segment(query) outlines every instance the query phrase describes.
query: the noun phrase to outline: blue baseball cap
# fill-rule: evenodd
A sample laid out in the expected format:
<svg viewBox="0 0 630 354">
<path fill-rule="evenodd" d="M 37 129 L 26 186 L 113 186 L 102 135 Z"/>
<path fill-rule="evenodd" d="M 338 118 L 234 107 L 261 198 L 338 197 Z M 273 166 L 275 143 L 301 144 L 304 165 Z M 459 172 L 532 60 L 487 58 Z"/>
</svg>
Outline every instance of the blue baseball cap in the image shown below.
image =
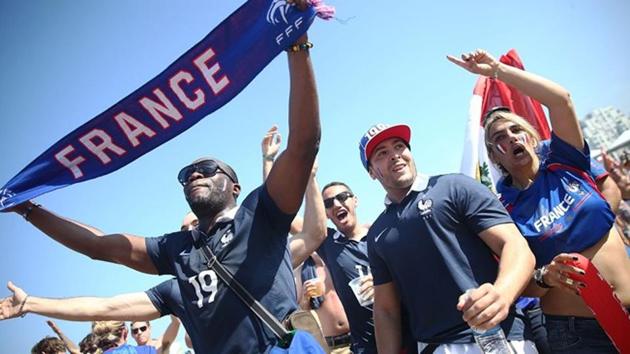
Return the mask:
<svg viewBox="0 0 630 354">
<path fill-rule="evenodd" d="M 390 125 L 379 123 L 380 124 L 373 125 L 365 134 L 361 139 L 359 145 L 360 155 L 361 161 L 365 169 L 369 171 L 369 159 L 377 145 L 390 138 L 400 138 L 409 146 L 411 134 L 410 127 L 404 124 Z"/>
</svg>

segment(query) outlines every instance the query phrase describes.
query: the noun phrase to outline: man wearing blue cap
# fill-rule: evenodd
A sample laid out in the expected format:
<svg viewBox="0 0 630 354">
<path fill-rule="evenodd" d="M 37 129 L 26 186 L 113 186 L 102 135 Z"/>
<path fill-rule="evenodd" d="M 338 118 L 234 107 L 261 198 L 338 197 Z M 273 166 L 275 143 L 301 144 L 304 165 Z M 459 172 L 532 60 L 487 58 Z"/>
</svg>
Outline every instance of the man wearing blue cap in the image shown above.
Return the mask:
<svg viewBox="0 0 630 354">
<path fill-rule="evenodd" d="M 360 141 L 360 154 L 363 165 L 373 179 L 377 179 L 386 191 L 385 209 L 373 224 L 368 233 L 368 252 L 375 288 L 374 320 L 377 343 L 379 353 L 397 353 L 401 347 L 400 315 L 401 301 L 409 311 L 411 330 L 418 343 L 419 352 L 480 353 L 475 345 L 471 329 L 488 330 L 500 324 L 514 351 L 521 353 L 536 352 L 532 342 L 524 340 L 524 326 L 512 304 L 527 284 L 534 268 L 534 258 L 525 241 L 498 200 L 486 187 L 466 176 L 454 174 L 428 177 L 418 174 L 410 148 L 411 131 L 408 126 L 379 124 L 370 128 Z"/>
</svg>

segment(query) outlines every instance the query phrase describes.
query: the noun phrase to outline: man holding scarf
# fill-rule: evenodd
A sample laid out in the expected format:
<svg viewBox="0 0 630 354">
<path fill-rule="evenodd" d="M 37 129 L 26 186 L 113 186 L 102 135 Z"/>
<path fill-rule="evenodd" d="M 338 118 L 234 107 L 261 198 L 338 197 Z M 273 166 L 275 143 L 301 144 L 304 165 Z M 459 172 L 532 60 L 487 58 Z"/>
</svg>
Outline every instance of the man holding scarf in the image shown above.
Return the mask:
<svg viewBox="0 0 630 354">
<path fill-rule="evenodd" d="M 287 149 L 278 158 L 265 183 L 248 195 L 240 206 L 235 205 L 241 189 L 232 167 L 216 158 L 202 158 L 183 168 L 178 177 L 189 205 L 199 220 L 198 230 L 202 232 L 202 241 L 209 245 L 221 263 L 233 274 L 236 279 L 278 319 L 282 320 L 297 308 L 290 258 L 286 245 L 289 226 L 299 208 L 319 145 L 320 131 L 317 92 L 308 49 L 311 45 L 304 34 L 288 53 L 290 77 L 289 122 L 290 130 Z M 190 231 L 177 232 L 160 237 L 148 238 L 122 233 L 103 236 L 97 229 L 56 215 L 35 203 L 28 202 L 9 209 L 19 214 L 53 239 L 74 250 L 92 258 L 121 264 L 145 273 L 174 275 L 177 279 L 186 311 L 194 322 L 191 335 L 204 336 L 203 353 L 263 353 L 277 343 L 277 339 L 223 282 L 206 266 L 200 249 L 196 248 Z"/>
</svg>

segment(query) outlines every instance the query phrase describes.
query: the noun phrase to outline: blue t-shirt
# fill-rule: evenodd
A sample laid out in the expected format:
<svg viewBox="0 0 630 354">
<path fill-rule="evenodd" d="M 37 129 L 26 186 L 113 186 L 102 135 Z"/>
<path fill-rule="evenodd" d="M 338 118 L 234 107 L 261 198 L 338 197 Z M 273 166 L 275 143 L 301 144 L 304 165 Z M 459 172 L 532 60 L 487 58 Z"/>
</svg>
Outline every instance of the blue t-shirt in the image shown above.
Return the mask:
<svg viewBox="0 0 630 354">
<path fill-rule="evenodd" d="M 253 313 L 218 277 L 215 272 L 207 268 L 201 251 L 194 247 L 191 231 L 184 231 L 146 239 L 147 251 L 160 274 L 171 274 L 177 278 L 184 308 L 191 322 L 187 329 L 192 339 L 196 337 L 195 350 L 201 353 L 262 353 L 277 342 L 277 338 Z M 287 215 L 277 208 L 264 186 L 255 190 L 246 197 L 232 220 L 218 222 L 209 233 L 209 245 L 219 260 L 247 290 L 269 310 L 277 319 L 282 320 L 297 308 L 295 286 L 287 243 L 288 230 L 294 215 Z M 168 309 L 157 307 L 164 314 Z"/>
<path fill-rule="evenodd" d="M 104 354 L 157 354 L 155 347 L 146 345 L 140 346 L 134 346 L 127 344 L 114 348 L 112 348 L 104 352 Z"/>
<path fill-rule="evenodd" d="M 487 187 L 464 175 L 452 174 L 430 177 L 427 185 L 411 191 L 399 204 L 390 203 L 371 227 L 368 234 L 368 253 L 375 285 L 393 282 L 409 312 L 412 332 L 416 340 L 429 343 L 474 343 L 471 330 L 456 307 L 459 298 L 467 289 L 475 288 L 484 283 L 494 283 L 498 273 L 498 264 L 491 250 L 479 237 L 479 233 L 493 226 L 512 222 L 507 212 Z M 515 315 L 523 315 L 512 306 L 508 316 L 500 325 L 510 340 L 522 340 L 524 328 L 523 320 Z"/>
<path fill-rule="evenodd" d="M 348 283 L 353 279 L 360 276 L 359 268 L 364 275 L 368 273 L 369 262 L 367 252 L 367 242 L 365 236 L 361 241 L 350 240 L 343 233 L 328 227 L 328 235 L 317 251 L 320 256 L 324 261 L 331 275 L 334 286 L 346 313 L 349 322 L 354 352 L 359 353 L 376 353 L 376 345 L 374 335 L 374 327 L 372 305 L 365 307 L 361 306 Z"/>
<path fill-rule="evenodd" d="M 596 186 L 597 170 L 592 167 L 589 148 L 585 141 L 584 153 L 552 134 L 548 157 L 542 159 L 539 171 L 531 185 L 525 191 L 511 186 L 511 178 L 504 178 L 497 183 L 497 190 L 504 205 L 507 209 L 521 232 L 526 238 L 532 251 L 535 255 L 537 267 L 547 264 L 559 253 L 581 252 L 597 243 L 610 229 L 614 222 L 614 214 Z"/>
</svg>

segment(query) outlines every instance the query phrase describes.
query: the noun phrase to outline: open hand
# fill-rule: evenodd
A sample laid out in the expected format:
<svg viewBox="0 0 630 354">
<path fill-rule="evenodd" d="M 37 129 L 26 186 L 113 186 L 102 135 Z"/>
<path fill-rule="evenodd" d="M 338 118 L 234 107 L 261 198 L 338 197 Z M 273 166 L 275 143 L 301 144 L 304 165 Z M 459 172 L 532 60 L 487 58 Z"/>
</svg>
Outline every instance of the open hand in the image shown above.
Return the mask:
<svg viewBox="0 0 630 354">
<path fill-rule="evenodd" d="M 26 299 L 27 295 L 22 289 L 16 286 L 12 282 L 8 281 L 7 288 L 14 294 L 11 296 L 9 296 L 1 300 L 0 305 L 0 320 L 3 320 L 19 316 L 23 314 L 23 304 Z"/>
<path fill-rule="evenodd" d="M 263 138 L 261 145 L 262 155 L 270 157 L 274 159 L 278 153 L 281 141 L 281 136 L 276 125 L 273 125 L 267 132 Z"/>
</svg>

